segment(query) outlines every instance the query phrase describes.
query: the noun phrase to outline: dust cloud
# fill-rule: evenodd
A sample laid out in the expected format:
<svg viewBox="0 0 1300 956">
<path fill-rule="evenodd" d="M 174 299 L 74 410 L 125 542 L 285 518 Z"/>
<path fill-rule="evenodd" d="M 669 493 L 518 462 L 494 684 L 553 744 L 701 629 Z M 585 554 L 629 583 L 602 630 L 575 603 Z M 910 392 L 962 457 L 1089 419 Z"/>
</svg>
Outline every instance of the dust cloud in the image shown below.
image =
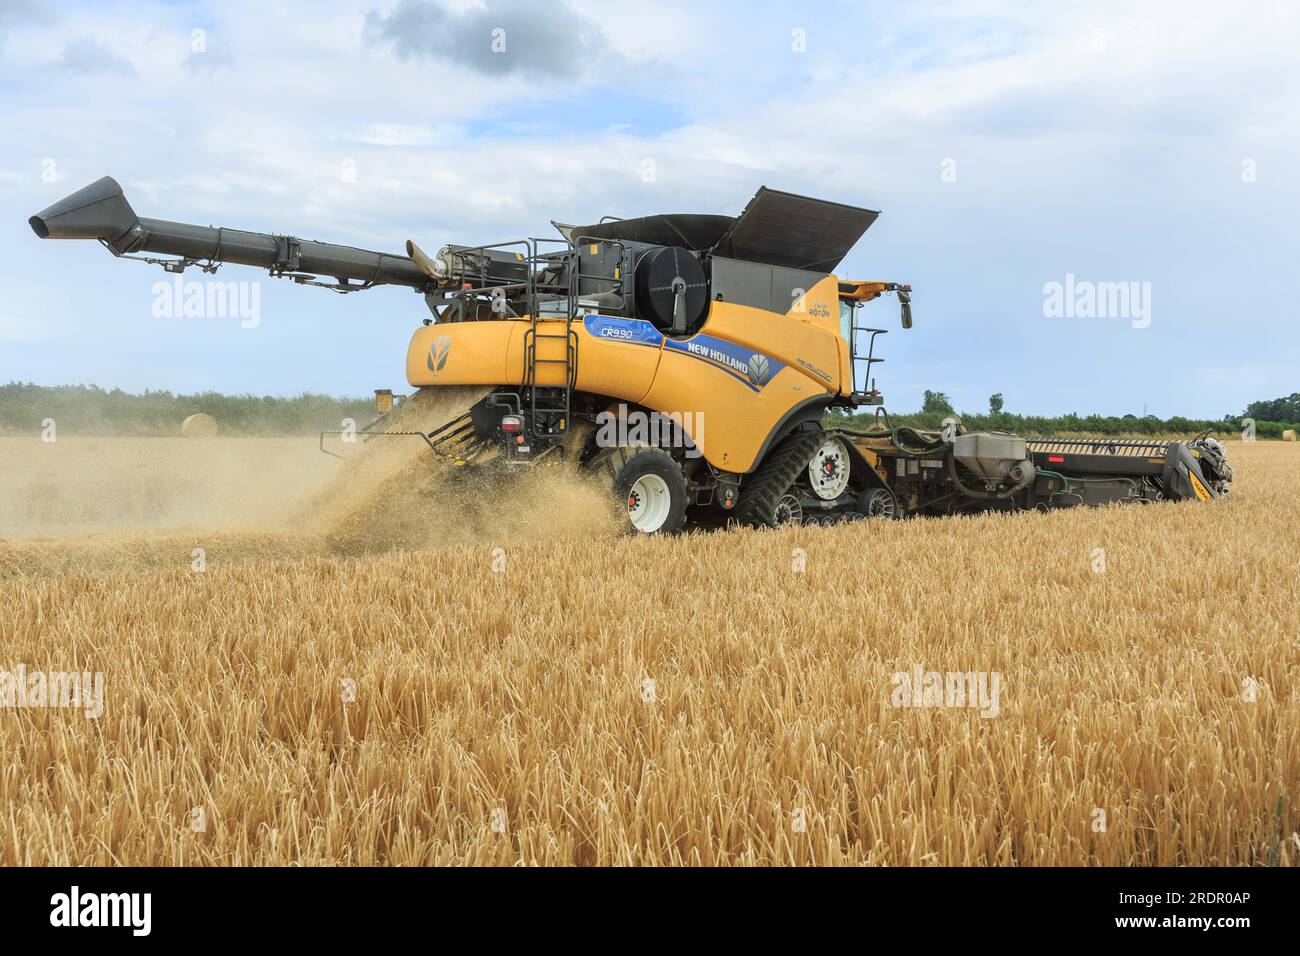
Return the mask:
<svg viewBox="0 0 1300 956">
<path fill-rule="evenodd" d="M 422 439 L 409 435 L 383 435 L 346 444 L 330 440 L 325 447 L 346 454 L 343 460 L 320 453 L 316 438 L 63 438 L 48 444 L 25 438 L 0 439 L 0 577 L 189 565 L 197 548 L 210 560 L 273 559 L 404 550 L 430 550 L 477 543 L 496 546 L 574 536 L 611 536 L 616 532 L 607 493 L 563 464 L 510 472 L 464 465 L 434 455 Z M 403 402 L 385 427 L 387 431 L 429 431 L 466 411 L 487 390 L 477 387 L 422 389 Z"/>
<path fill-rule="evenodd" d="M 436 457 L 419 437 L 396 435 L 369 439 L 364 452 L 346 463 L 338 479 L 307 503 L 296 517 L 302 526 L 324 536 L 331 552 L 360 553 L 396 548 L 421 549 L 486 542 L 511 543 L 577 535 L 613 534 L 614 526 L 606 493 L 568 468 L 543 466 L 506 473 L 457 464 L 455 460 Z M 476 386 L 423 389 L 404 401 L 389 429 L 428 431 L 464 412 L 488 391 Z"/>
</svg>

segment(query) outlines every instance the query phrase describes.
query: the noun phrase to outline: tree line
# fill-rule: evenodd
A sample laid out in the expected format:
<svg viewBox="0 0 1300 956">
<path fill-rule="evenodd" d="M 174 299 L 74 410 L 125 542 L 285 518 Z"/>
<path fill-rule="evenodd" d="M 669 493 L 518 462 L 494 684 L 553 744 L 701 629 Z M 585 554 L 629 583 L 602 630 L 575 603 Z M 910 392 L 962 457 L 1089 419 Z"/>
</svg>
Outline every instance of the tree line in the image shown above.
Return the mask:
<svg viewBox="0 0 1300 956">
<path fill-rule="evenodd" d="M 0 386 L 0 434 L 18 435 L 39 433 L 45 420 L 54 419 L 60 434 L 163 436 L 179 434 L 180 422 L 191 414 L 206 413 L 215 417 L 223 435 L 304 435 L 339 426 L 348 418 L 363 426 L 375 416 L 373 399 L 367 397 L 343 398 L 310 392 L 292 396 L 226 395 L 214 392 L 177 394 L 164 390 L 136 394 L 89 385 L 43 386 L 13 382 Z M 1212 420 L 1179 417 L 1078 415 L 1038 416 L 1006 412 L 1002 394 L 991 395 L 987 413 L 962 413 L 959 417 L 969 429 L 1014 431 L 1028 436 L 1084 434 L 1123 435 L 1189 434 L 1208 429 L 1224 435 L 1242 432 L 1246 418 L 1254 421 L 1258 438 L 1280 438 L 1283 429 L 1300 427 L 1300 393 L 1272 400 L 1252 402 L 1243 412 Z M 926 390 L 920 412 L 891 414 L 892 423 L 937 429 L 945 418 L 958 414 L 944 392 Z M 833 414 L 830 420 L 839 425 L 864 428 L 873 418 L 872 410 L 853 415 Z"/>
<path fill-rule="evenodd" d="M 322 394 L 304 393 L 289 397 L 222 394 L 210 391 L 188 395 L 162 390 L 133 394 L 118 389 L 106 390 L 92 385 L 44 386 L 14 382 L 0 386 L 0 435 L 39 434 L 46 419 L 53 419 L 60 435 L 166 436 L 179 434 L 181 421 L 192 414 L 205 413 L 215 418 L 223 435 L 273 436 L 314 434 L 325 428 L 339 428 L 344 418 L 352 418 L 360 427 L 375 417 L 373 398 L 338 398 Z"/>
<path fill-rule="evenodd" d="M 1177 416 L 1163 419 L 1153 415 L 1133 415 L 1114 416 L 1069 414 L 1058 416 L 1034 416 L 1006 412 L 1002 393 L 990 395 L 987 413 L 956 413 L 953 404 L 943 392 L 925 390 L 921 411 L 914 413 L 889 414 L 894 425 L 936 429 L 950 416 L 958 417 L 965 426 L 973 430 L 998 430 L 1014 432 L 1028 437 L 1054 435 L 1066 437 L 1073 435 L 1189 435 L 1207 430 L 1224 436 L 1242 434 L 1252 421 L 1256 438 L 1281 438 L 1283 430 L 1300 428 L 1300 393 L 1274 400 L 1253 402 L 1240 414 L 1225 414 L 1221 419 L 1196 419 Z M 867 411 L 851 415 L 833 414 L 830 419 L 834 424 L 862 428 L 874 421 L 875 411 Z"/>
</svg>

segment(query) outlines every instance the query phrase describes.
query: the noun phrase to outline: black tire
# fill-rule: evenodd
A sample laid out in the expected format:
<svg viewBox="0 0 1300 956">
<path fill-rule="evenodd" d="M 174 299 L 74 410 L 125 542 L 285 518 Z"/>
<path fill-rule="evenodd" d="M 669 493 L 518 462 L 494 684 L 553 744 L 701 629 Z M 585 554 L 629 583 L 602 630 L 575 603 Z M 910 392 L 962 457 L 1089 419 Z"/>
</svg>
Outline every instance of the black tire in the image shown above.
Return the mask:
<svg viewBox="0 0 1300 956">
<path fill-rule="evenodd" d="M 779 526 L 778 504 L 802 471 L 807 468 L 812 456 L 824 439 L 823 430 L 819 429 L 795 432 L 784 439 L 773 449 L 755 471 L 745 479 L 742 485 L 737 517 L 747 523 L 771 527 Z"/>
<path fill-rule="evenodd" d="M 675 460 L 662 449 L 646 447 L 617 447 L 601 451 L 589 463 L 588 470 L 606 480 L 613 491 L 614 509 L 626 533 L 671 534 L 679 532 L 685 523 L 688 494 L 684 475 Z M 634 497 L 643 508 L 649 506 L 648 494 L 667 496 L 667 500 L 656 505 L 655 511 L 663 510 L 662 520 L 655 522 L 653 527 L 638 527 L 633 516 L 632 503 Z M 646 485 L 659 486 L 647 490 Z"/>
<path fill-rule="evenodd" d="M 901 517 L 897 500 L 893 493 L 887 489 L 878 487 L 867 487 L 859 497 L 857 504 L 857 510 L 863 517 L 872 518 L 896 519 Z"/>
</svg>

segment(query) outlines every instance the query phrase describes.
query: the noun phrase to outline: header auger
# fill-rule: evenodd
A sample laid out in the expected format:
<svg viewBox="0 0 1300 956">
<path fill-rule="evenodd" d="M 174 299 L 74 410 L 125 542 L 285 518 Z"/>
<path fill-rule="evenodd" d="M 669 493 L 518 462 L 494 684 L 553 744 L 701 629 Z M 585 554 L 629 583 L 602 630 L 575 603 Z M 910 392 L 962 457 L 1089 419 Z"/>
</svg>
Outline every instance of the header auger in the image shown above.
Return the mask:
<svg viewBox="0 0 1300 956">
<path fill-rule="evenodd" d="M 833 272 L 879 213 L 761 187 L 739 216 L 664 214 L 575 226 L 556 223 L 559 238 L 531 238 L 475 247 L 444 245 L 432 256 L 408 240 L 404 256 L 275 235 L 137 217 L 114 179 L 104 177 L 28 220 L 40 238 L 96 239 L 115 255 L 153 262 L 174 273 L 195 266 L 210 273 L 224 263 L 258 266 L 277 276 L 346 293 L 383 285 L 403 285 L 424 295 L 430 314 L 413 334 L 406 360 L 407 382 L 421 390 L 480 385 L 488 393 L 461 414 L 419 435 L 435 454 L 465 463 L 509 468 L 562 460 L 608 482 L 631 530 L 666 533 L 720 516 L 766 526 L 883 517 L 1225 497 L 1233 475 L 1221 444 L 1203 434 L 1188 442 L 1030 440 L 1003 433 L 969 433 L 956 423 L 939 434 L 892 427 L 874 382 L 875 342 L 886 330 L 858 324 L 861 307 L 884 294 L 898 296 L 904 328 L 911 328 L 911 287 L 900 282 L 842 280 Z M 863 432 L 823 427 L 828 409 L 876 407 L 876 426 Z M 401 434 L 401 403 L 368 426 L 367 434 Z"/>
</svg>

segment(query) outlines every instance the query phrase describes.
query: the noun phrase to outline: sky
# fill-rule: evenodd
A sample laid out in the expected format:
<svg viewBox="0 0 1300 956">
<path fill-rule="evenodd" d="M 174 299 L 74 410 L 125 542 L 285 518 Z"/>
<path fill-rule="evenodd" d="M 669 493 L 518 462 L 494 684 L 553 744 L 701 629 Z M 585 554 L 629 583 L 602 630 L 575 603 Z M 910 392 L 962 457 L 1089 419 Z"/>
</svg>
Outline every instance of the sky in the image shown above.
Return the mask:
<svg viewBox="0 0 1300 956">
<path fill-rule="evenodd" d="M 37 241 L 26 217 L 105 174 L 118 179 L 137 214 L 399 251 L 408 238 L 428 249 L 553 234 L 550 224 L 667 212 L 738 213 L 761 185 L 882 211 L 837 272 L 843 277 L 912 283 L 914 328 L 902 331 L 893 300 L 872 303 L 866 318 L 883 329 L 875 377 L 891 408 L 915 410 L 927 388 L 946 392 L 960 411 L 979 412 L 998 391 L 1010 412 L 1217 416 L 1300 390 L 1300 337 L 1294 313 L 1300 210 L 1300 3 L 758 3 L 404 0 L 221 3 L 0 1 L 0 380 L 189 392 L 367 395 L 375 387 L 403 388 L 405 345 L 427 312 L 418 294 L 386 287 L 344 296 L 228 265 L 217 276 L 258 283 L 258 318 L 158 316 L 158 267 L 116 260 L 94 242 Z M 1114 282 L 1133 292 L 1127 308 L 1090 310 L 1076 296 Z M 1052 306 L 1068 283 L 1071 307 Z"/>
</svg>

